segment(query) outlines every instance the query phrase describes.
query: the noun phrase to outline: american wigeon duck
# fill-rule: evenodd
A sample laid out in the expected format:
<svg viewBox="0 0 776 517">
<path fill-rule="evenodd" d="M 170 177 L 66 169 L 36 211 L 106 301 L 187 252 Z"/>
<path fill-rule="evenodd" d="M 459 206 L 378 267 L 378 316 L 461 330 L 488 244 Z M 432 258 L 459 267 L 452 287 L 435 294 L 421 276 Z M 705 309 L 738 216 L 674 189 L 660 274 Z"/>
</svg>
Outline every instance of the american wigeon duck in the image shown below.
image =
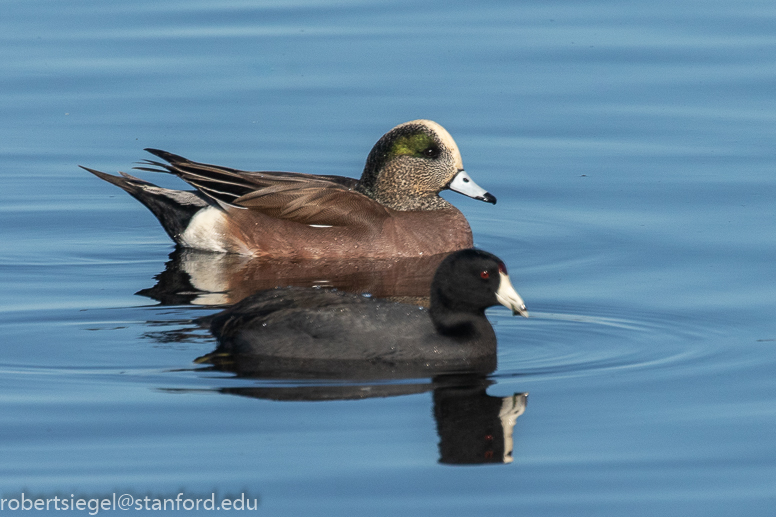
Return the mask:
<svg viewBox="0 0 776 517">
<path fill-rule="evenodd" d="M 459 210 L 439 196 L 440 191 L 450 189 L 490 203 L 496 203 L 495 197 L 476 185 L 464 171 L 458 147 L 447 131 L 437 123 L 426 120 L 415 120 L 397 126 L 380 138 L 369 154 L 361 179 L 283 172 L 248 172 L 190 161 L 178 155 L 155 149 L 145 149 L 166 162 L 145 161 L 140 170 L 173 173 L 194 187 L 196 191 L 181 191 L 162 188 L 125 173 L 115 176 L 84 167 L 88 171 L 128 192 L 152 211 L 172 239 L 183 247 L 267 257 L 301 259 L 370 257 L 378 258 L 405 257 L 448 252 L 472 246 L 472 235 L 468 222 Z"/>
<path fill-rule="evenodd" d="M 485 308 L 501 303 L 517 314 L 529 317 L 524 302 L 512 286 L 504 263 L 497 257 L 481 250 L 467 249 L 450 254 L 442 261 L 432 280 L 429 309 L 344 292 L 296 287 L 275 289 L 254 294 L 210 319 L 210 330 L 219 340 L 219 349 L 199 362 L 228 362 L 231 369 L 244 373 L 272 375 L 287 375 L 294 372 L 304 376 L 352 374 L 352 377 L 395 376 L 419 376 L 466 372 L 488 373 L 496 367 L 496 335 L 485 314 Z"/>
</svg>

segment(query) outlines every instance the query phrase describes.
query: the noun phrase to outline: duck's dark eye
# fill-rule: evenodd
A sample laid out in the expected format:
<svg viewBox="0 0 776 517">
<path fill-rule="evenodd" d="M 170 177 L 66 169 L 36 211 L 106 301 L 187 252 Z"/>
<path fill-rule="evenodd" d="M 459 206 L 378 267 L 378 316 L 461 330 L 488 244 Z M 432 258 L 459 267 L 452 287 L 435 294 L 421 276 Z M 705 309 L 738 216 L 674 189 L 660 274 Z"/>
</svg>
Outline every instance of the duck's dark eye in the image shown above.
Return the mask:
<svg viewBox="0 0 776 517">
<path fill-rule="evenodd" d="M 483 279 L 488 279 L 490 276 L 489 272 L 486 270 L 485 270 L 480 273 L 480 277 Z"/>
<path fill-rule="evenodd" d="M 427 148 L 423 151 L 423 155 L 426 157 L 431 158 L 433 159 L 438 157 L 440 153 L 439 148 L 435 147 L 432 146 Z"/>
</svg>

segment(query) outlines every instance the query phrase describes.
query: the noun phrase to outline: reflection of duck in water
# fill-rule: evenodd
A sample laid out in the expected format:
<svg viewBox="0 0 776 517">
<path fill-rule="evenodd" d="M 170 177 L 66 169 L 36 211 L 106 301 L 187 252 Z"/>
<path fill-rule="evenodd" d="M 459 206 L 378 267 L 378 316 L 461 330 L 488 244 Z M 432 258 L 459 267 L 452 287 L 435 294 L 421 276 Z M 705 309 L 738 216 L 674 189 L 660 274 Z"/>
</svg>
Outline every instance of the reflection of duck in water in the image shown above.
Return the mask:
<svg viewBox="0 0 776 517">
<path fill-rule="evenodd" d="M 175 174 L 194 187 L 196 192 L 165 189 L 126 174 L 115 176 L 91 169 L 86 169 L 101 178 L 122 188 L 149 208 L 159 220 L 170 237 L 182 246 L 204 250 L 285 259 L 416 257 L 453 251 L 472 246 L 472 234 L 467 220 L 455 207 L 439 196 L 440 191 L 450 189 L 493 204 L 497 199 L 473 182 L 464 171 L 460 153 L 454 140 L 442 126 L 429 120 L 415 120 L 395 127 L 377 142 L 368 156 L 360 180 L 337 176 L 321 176 L 283 172 L 248 172 L 194 162 L 165 151 L 147 149 L 165 162 L 151 161 L 139 169 Z"/>
<path fill-rule="evenodd" d="M 492 254 L 480 250 L 468 249 L 453 253 L 443 260 L 432 279 L 429 309 L 345 293 L 314 289 L 288 288 L 259 293 L 212 317 L 211 330 L 219 342 L 218 350 L 200 359 L 242 374 L 277 377 L 396 378 L 466 372 L 489 373 L 496 368 L 496 336 L 484 313 L 486 308 L 500 303 L 521 316 L 529 316 L 524 303 L 512 286 L 503 262 Z"/>
<path fill-rule="evenodd" d="M 231 305 L 258 291 L 288 286 L 333 288 L 354 293 L 368 293 L 377 298 L 389 298 L 395 301 L 427 305 L 432 277 L 438 265 L 447 254 L 427 255 L 416 257 L 381 259 L 327 259 L 290 261 L 248 257 L 235 254 L 219 254 L 182 248 L 177 248 L 170 256 L 164 270 L 156 276 L 157 282 L 153 287 L 141 290 L 137 294 L 151 298 L 165 305 Z"/>
</svg>

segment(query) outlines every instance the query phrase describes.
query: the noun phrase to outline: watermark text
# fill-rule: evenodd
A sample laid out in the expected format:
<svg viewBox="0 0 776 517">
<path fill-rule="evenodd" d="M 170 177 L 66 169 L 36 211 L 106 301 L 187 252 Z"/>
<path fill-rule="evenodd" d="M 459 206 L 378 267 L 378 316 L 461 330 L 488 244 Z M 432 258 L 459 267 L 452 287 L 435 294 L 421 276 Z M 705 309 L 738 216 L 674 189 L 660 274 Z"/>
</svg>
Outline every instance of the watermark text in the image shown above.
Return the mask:
<svg viewBox="0 0 776 517">
<path fill-rule="evenodd" d="M 128 493 L 119 494 L 115 493 L 104 497 L 78 497 L 73 494 L 68 497 L 57 496 L 45 497 L 28 495 L 23 492 L 18 496 L 0 496 L 0 512 L 31 511 L 82 511 L 94 516 L 101 512 L 120 510 L 173 511 L 254 511 L 258 509 L 259 501 L 258 497 L 251 497 L 244 493 L 234 498 L 217 498 L 215 493 L 202 497 L 188 496 L 182 492 L 173 497 L 135 496 Z"/>
</svg>

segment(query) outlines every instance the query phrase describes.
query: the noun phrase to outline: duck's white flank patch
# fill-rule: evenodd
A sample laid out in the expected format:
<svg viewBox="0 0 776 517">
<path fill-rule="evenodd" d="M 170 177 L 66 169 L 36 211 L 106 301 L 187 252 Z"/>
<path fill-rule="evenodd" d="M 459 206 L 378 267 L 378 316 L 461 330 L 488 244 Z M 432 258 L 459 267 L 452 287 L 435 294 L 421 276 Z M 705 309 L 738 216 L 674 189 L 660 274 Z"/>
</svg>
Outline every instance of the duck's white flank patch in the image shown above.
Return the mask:
<svg viewBox="0 0 776 517">
<path fill-rule="evenodd" d="M 313 224 L 311 224 L 307 226 L 309 226 L 313 228 L 330 228 L 333 226 L 331 225 Z"/>
<path fill-rule="evenodd" d="M 186 230 L 181 237 L 181 243 L 185 246 L 203 250 L 219 252 L 227 252 L 227 240 L 225 231 L 226 227 L 226 218 L 224 212 L 214 207 L 208 207 L 199 211 L 191 220 Z"/>
</svg>

